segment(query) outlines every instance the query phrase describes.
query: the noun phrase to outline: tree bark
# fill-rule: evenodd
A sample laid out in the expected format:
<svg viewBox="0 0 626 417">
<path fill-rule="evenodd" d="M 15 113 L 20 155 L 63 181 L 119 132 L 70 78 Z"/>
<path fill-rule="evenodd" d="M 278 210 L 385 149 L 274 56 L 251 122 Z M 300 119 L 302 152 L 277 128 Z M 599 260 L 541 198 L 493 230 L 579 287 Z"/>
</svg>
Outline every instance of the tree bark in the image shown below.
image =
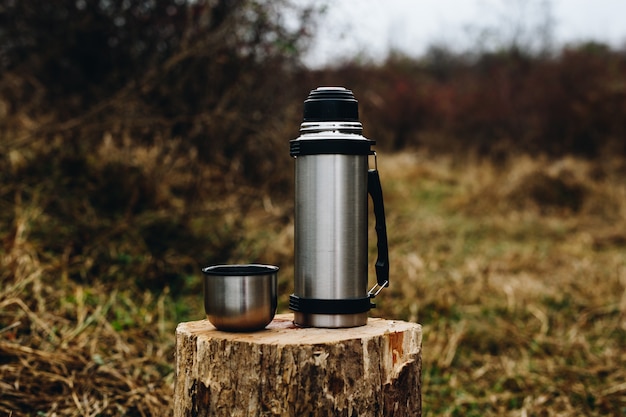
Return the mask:
<svg viewBox="0 0 626 417">
<path fill-rule="evenodd" d="M 367 326 L 345 329 L 300 328 L 293 325 L 293 314 L 279 314 L 265 330 L 252 333 L 233 333 L 218 331 L 207 320 L 179 323 L 176 332 L 176 380 L 174 404 L 174 416 L 299 416 L 360 416 L 421 416 L 421 350 L 422 330 L 419 324 L 373 318 L 369 318 Z"/>
</svg>

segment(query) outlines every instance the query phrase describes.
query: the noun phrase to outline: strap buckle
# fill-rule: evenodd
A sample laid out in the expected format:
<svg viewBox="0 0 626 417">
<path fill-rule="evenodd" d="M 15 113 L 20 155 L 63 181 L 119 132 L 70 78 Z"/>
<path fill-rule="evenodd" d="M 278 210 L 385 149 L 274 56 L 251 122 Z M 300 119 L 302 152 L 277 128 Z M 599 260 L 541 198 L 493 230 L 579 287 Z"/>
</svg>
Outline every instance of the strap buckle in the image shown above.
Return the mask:
<svg viewBox="0 0 626 417">
<path fill-rule="evenodd" d="M 376 297 L 383 289 L 389 285 L 389 281 L 385 281 L 381 286 L 377 283 L 368 291 L 368 295 L 371 299 L 372 298 Z"/>
</svg>

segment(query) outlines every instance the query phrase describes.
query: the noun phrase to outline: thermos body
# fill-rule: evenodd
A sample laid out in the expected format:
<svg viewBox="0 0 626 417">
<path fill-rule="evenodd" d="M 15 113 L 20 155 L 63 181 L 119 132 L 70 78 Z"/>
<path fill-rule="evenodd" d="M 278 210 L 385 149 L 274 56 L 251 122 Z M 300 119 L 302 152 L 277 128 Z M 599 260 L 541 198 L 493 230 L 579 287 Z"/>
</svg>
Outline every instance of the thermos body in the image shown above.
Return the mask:
<svg viewBox="0 0 626 417">
<path fill-rule="evenodd" d="M 371 148 L 376 142 L 361 136 L 362 126 L 358 119 L 358 105 L 351 91 L 337 87 L 321 87 L 311 92 L 304 105 L 304 118 L 298 138 L 290 141 L 290 153 L 295 159 L 294 291 L 290 298 L 290 309 L 294 311 L 294 321 L 299 326 L 335 328 L 361 326 L 367 323 L 368 311 L 374 306 L 371 301 L 381 288 L 388 286 L 389 273 L 387 239 L 381 186 L 377 170 L 369 168 L 370 155 L 376 155 Z M 378 291 L 368 290 L 368 194 L 372 196 L 376 221 L 378 256 L 376 267 Z"/>
<path fill-rule="evenodd" d="M 368 161 L 366 155 L 323 154 L 297 157 L 295 173 L 295 268 L 294 292 L 301 297 L 311 299 L 362 299 L 367 296 L 367 253 L 368 249 L 367 220 L 367 177 Z M 350 327 L 362 325 L 367 321 L 367 313 L 339 314 L 309 314 L 296 312 L 296 323 L 304 326 L 321 327 Z"/>
</svg>

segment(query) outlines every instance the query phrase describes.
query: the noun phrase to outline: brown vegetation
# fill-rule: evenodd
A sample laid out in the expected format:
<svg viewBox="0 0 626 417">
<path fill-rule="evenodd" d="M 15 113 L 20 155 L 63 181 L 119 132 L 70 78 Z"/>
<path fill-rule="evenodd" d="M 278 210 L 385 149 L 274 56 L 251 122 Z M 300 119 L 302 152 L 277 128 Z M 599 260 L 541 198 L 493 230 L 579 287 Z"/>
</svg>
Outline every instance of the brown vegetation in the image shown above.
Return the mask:
<svg viewBox="0 0 626 417">
<path fill-rule="evenodd" d="M 557 155 L 571 154 L 593 157 L 607 153 L 624 155 L 626 151 L 623 139 L 626 134 L 626 86 L 623 75 L 626 70 L 626 55 L 594 42 L 565 48 L 548 56 L 531 54 L 515 48 L 494 52 L 487 52 L 478 56 L 453 54 L 444 49 L 434 48 L 424 57 L 418 60 L 397 54 L 390 56 L 382 66 L 363 65 L 348 63 L 334 69 L 312 74 L 309 78 L 320 84 L 346 84 L 359 93 L 360 105 L 369 135 L 378 139 L 383 146 L 397 150 L 408 147 L 427 147 L 430 151 L 464 153 L 472 149 L 483 155 L 503 157 L 509 152 Z"/>
</svg>

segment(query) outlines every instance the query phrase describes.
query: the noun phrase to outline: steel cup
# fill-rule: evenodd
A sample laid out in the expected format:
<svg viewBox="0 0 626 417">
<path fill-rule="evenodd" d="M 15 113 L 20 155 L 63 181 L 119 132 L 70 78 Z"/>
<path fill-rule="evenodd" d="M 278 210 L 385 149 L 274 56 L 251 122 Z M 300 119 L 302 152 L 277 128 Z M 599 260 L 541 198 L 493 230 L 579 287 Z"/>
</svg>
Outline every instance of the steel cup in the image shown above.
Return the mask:
<svg viewBox="0 0 626 417">
<path fill-rule="evenodd" d="M 208 320 L 219 330 L 240 332 L 261 330 L 273 320 L 277 306 L 277 274 L 279 269 L 277 266 L 256 264 L 244 264 L 242 265 L 216 265 L 203 268 L 204 278 L 204 306 Z"/>
</svg>

